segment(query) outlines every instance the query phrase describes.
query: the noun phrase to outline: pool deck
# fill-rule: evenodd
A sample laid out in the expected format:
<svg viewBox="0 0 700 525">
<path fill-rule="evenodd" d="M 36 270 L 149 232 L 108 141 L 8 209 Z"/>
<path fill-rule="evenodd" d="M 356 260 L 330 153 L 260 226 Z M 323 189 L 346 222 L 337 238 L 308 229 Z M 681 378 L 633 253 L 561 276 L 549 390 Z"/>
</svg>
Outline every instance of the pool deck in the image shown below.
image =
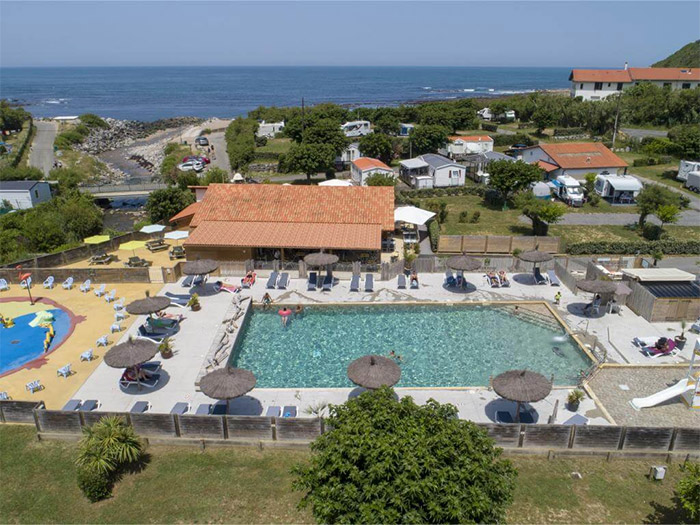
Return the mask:
<svg viewBox="0 0 700 525">
<path fill-rule="evenodd" d="M 113 303 L 108 303 L 102 298 L 96 297 L 92 289 L 88 294 L 79 291 L 80 282 L 70 290 L 63 290 L 60 283 L 52 289 L 45 289 L 40 285 L 31 287 L 33 299 L 47 298 L 70 310 L 81 321 L 76 324 L 73 333 L 55 350 L 46 355 L 45 358 L 28 364 L 18 370 L 0 378 L 0 391 L 6 391 L 11 398 L 17 400 L 43 400 L 48 408 L 61 408 L 66 402 L 100 364 L 106 348 L 96 346 L 96 340 L 103 335 L 108 335 L 109 349 L 134 322 L 135 317 L 129 316 L 121 322 L 123 332 L 110 334 L 110 327 L 114 321 Z M 124 298 L 124 304 L 144 296 L 146 290 L 155 295 L 162 285 L 134 284 L 109 285 L 106 290 L 117 289 L 117 300 Z M 11 289 L 0 294 L 2 300 L 27 300 L 27 292 L 16 285 L 11 285 Z M 31 395 L 25 389 L 26 383 L 39 379 L 44 389 Z M 57 369 L 70 363 L 74 373 L 67 378 L 57 376 Z M 91 361 L 80 361 L 79 355 L 91 347 L 98 358 Z M 0 312 L 3 312 L 3 303 L 0 303 Z"/>
<path fill-rule="evenodd" d="M 265 278 L 259 277 L 252 290 L 244 290 L 241 295 L 259 302 L 267 291 L 275 302 L 287 304 L 440 302 L 545 301 L 552 305 L 555 292 L 562 291 L 562 302 L 553 308 L 571 329 L 599 336 L 611 362 L 647 364 L 687 363 L 697 336 L 690 333 L 684 350 L 674 358 L 665 357 L 652 360 L 643 356 L 630 340 L 636 335 L 672 335 L 680 332 L 680 323 L 649 323 L 623 307 L 623 314 L 590 319 L 581 314 L 581 307 L 589 300 L 588 295 L 577 297 L 565 287 L 535 286 L 529 275 L 515 275 L 510 288 L 493 289 L 487 286 L 482 274 L 470 274 L 466 277 L 474 285 L 465 292 L 456 292 L 442 287 L 443 277 L 438 274 L 421 275 L 421 288 L 417 290 L 396 290 L 396 281 L 375 281 L 375 292 L 349 292 L 349 281 L 343 280 L 330 292 L 306 291 L 306 280 L 292 279 L 287 290 L 265 290 Z M 98 399 L 102 410 L 128 411 L 135 401 L 147 400 L 153 412 L 168 412 L 177 401 L 189 402 L 194 412 L 200 403 L 215 402 L 195 389 L 194 383 L 205 356 L 233 298 L 229 293 L 212 294 L 209 286 L 200 296 L 202 310 L 198 312 L 187 311 L 179 333 L 174 337 L 175 357 L 163 361 L 163 374 L 160 384 L 154 389 L 121 391 L 117 384 L 122 370 L 112 369 L 101 362 L 73 397 L 77 399 Z M 270 406 L 294 405 L 299 407 L 299 416 L 310 417 L 306 409 L 319 403 L 342 403 L 358 389 L 254 389 L 247 397 L 231 402 L 231 412 L 239 414 L 261 414 Z M 420 403 L 430 398 L 455 404 L 461 417 L 483 422 L 492 421 L 496 410 L 514 410 L 513 404 L 502 400 L 493 392 L 485 388 L 396 388 L 399 396 L 410 395 Z M 558 400 L 559 406 L 555 422 L 562 422 L 572 415 L 565 407 L 566 388 L 555 388 L 546 399 L 533 405 L 539 415 L 539 422 L 546 423 Z M 606 411 L 597 406 L 592 399 L 585 399 L 579 411 L 591 418 L 591 424 L 606 424 Z M 188 291 L 177 283 L 165 285 L 161 291 L 182 294 Z M 122 335 L 122 341 L 137 330 L 138 321 Z M 673 419 L 673 424 L 684 425 L 685 418 L 681 414 Z M 665 425 L 662 413 L 652 424 Z M 237 284 L 240 279 L 226 278 L 227 283 Z M 686 424 L 693 424 L 693 419 L 689 417 Z M 660 383 L 658 391 L 666 386 Z"/>
</svg>

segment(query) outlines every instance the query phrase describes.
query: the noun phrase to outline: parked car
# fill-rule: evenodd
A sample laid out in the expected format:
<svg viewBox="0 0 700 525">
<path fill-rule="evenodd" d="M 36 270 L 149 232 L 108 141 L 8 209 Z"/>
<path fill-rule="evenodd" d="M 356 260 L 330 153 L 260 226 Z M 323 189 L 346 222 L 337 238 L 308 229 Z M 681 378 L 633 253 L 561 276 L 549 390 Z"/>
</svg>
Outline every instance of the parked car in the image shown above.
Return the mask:
<svg viewBox="0 0 700 525">
<path fill-rule="evenodd" d="M 200 136 L 195 139 L 195 144 L 199 146 L 209 146 L 209 142 L 207 138 L 203 136 Z"/>
<path fill-rule="evenodd" d="M 178 165 L 178 169 L 181 171 L 191 171 L 193 170 L 197 172 L 202 171 L 205 167 L 204 163 L 194 160 L 189 160 L 191 161 L 184 162 Z"/>
<path fill-rule="evenodd" d="M 211 161 L 207 156 L 191 155 L 183 158 L 182 161 L 184 163 L 191 161 L 195 161 L 200 162 L 206 164 L 210 164 Z"/>
</svg>

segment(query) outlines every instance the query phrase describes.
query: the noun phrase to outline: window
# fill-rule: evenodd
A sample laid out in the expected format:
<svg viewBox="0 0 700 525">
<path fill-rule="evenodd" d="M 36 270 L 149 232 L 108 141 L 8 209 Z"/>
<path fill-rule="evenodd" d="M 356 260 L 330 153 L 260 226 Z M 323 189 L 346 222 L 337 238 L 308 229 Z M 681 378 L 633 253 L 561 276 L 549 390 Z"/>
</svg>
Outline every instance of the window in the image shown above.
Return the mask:
<svg viewBox="0 0 700 525">
<path fill-rule="evenodd" d="M 672 84 L 669 82 L 664 82 L 663 85 L 664 88 L 670 88 Z"/>
<path fill-rule="evenodd" d="M 34 190 L 35 199 L 36 198 L 38 199 L 39 197 L 38 190 Z"/>
<path fill-rule="evenodd" d="M 602 82 L 596 82 L 594 85 L 594 90 L 602 90 L 603 84 Z"/>
<path fill-rule="evenodd" d="M 582 82 L 580 85 L 580 89 L 584 89 L 584 85 Z"/>
<path fill-rule="evenodd" d="M 607 87 L 611 87 L 611 83 L 609 83 L 608 82 Z"/>
<path fill-rule="evenodd" d="M 618 82 L 617 85 L 617 91 L 622 91 L 623 87 L 623 83 L 622 82 Z"/>
<path fill-rule="evenodd" d="M 682 89 L 689 89 L 691 88 L 691 84 L 689 83 L 683 83 L 682 85 Z"/>
</svg>

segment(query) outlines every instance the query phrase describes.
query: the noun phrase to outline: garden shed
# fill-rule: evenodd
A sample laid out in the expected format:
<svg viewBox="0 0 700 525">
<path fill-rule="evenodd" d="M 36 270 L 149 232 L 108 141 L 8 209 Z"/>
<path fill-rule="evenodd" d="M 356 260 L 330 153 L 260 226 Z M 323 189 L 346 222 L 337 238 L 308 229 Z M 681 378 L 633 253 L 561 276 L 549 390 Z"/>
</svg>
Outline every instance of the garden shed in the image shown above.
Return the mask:
<svg viewBox="0 0 700 525">
<path fill-rule="evenodd" d="M 623 280 L 630 288 L 632 292 L 626 303 L 631 310 L 651 322 L 659 322 L 689 320 L 694 320 L 700 317 L 700 287 L 696 281 L 696 276 L 688 272 L 673 268 L 639 268 L 637 269 L 622 269 Z"/>
</svg>

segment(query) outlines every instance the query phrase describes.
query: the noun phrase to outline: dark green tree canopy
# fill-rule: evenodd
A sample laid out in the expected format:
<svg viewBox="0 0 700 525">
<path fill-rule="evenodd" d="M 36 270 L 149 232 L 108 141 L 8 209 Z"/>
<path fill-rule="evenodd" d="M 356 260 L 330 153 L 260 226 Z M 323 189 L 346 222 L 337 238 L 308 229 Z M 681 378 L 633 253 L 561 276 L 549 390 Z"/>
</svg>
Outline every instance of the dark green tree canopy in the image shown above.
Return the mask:
<svg viewBox="0 0 700 525">
<path fill-rule="evenodd" d="M 362 137 L 359 142 L 359 149 L 363 156 L 375 158 L 382 160 L 385 164 L 390 164 L 393 156 L 393 148 L 391 138 L 385 134 L 375 132 Z"/>
<path fill-rule="evenodd" d="M 419 125 L 415 127 L 410 136 L 410 140 L 412 144 L 413 155 L 419 155 L 429 153 L 434 153 L 447 144 L 449 133 L 448 128 L 438 125 Z"/>
<path fill-rule="evenodd" d="M 315 144 L 303 143 L 301 144 L 293 144 L 289 151 L 285 157 L 285 167 L 288 172 L 305 173 L 310 181 L 311 176 L 331 169 L 335 160 L 336 152 L 333 146 L 329 144 Z"/>
<path fill-rule="evenodd" d="M 337 122 L 328 118 L 324 118 L 316 121 L 305 130 L 303 142 L 310 144 L 324 144 L 329 145 L 333 148 L 335 155 L 339 155 L 347 145 L 348 141 Z"/>
<path fill-rule="evenodd" d="M 543 236 L 547 236 L 549 225 L 559 222 L 566 212 L 566 207 L 561 204 L 552 202 L 548 200 L 537 199 L 531 191 L 525 190 L 517 196 L 516 201 L 517 206 L 521 208 L 524 215 L 532 221 L 534 235 Z"/>
<path fill-rule="evenodd" d="M 507 201 L 517 192 L 526 188 L 533 182 L 540 181 L 543 177 L 543 170 L 537 166 L 521 161 L 512 162 L 504 160 L 489 163 L 488 169 L 490 177 L 489 182 L 490 187 L 498 191 L 503 199 Z"/>
<path fill-rule="evenodd" d="M 647 217 L 656 213 L 659 207 L 670 205 L 676 206 L 680 208 L 682 204 L 680 196 L 665 186 L 657 184 L 646 184 L 636 197 L 637 208 L 640 214 L 638 222 L 638 227 L 643 228 Z"/>
<path fill-rule="evenodd" d="M 457 409 L 451 405 L 442 405 L 433 400 L 420 407 L 408 396 L 396 402 L 392 389 L 384 387 L 376 391 L 368 391 L 342 405 L 330 407 L 327 429 L 311 446 L 313 453 L 309 464 L 296 467 L 295 488 L 306 492 L 300 505 L 311 505 L 314 516 L 319 523 L 492 523 L 502 521 L 512 498 L 516 473 L 510 462 L 501 458 L 501 452 L 483 430 L 471 422 L 457 418 Z"/>
<path fill-rule="evenodd" d="M 146 205 L 146 209 L 149 213 L 149 217 L 152 223 L 166 221 L 189 205 L 194 202 L 194 195 L 188 190 L 184 190 L 178 187 L 170 187 L 168 188 L 154 191 L 150 193 Z"/>
<path fill-rule="evenodd" d="M 392 177 L 379 173 L 375 173 L 367 178 L 365 182 L 366 186 L 396 186 L 396 178 Z"/>
</svg>

